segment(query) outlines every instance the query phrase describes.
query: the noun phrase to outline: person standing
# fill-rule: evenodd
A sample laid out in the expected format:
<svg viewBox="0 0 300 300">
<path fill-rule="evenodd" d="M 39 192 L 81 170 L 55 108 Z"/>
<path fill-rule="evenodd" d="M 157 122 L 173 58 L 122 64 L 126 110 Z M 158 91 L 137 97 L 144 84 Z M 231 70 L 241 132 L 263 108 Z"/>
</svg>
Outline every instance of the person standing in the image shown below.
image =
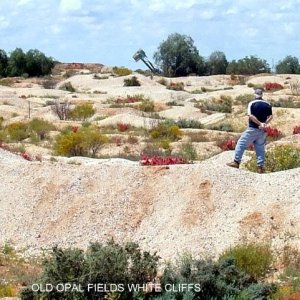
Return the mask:
<svg viewBox="0 0 300 300">
<path fill-rule="evenodd" d="M 258 173 L 264 173 L 265 155 L 265 145 L 267 136 L 265 130 L 268 123 L 273 119 L 272 112 L 272 106 L 266 101 L 262 98 L 263 94 L 262 89 L 255 89 L 255 100 L 251 101 L 248 105 L 248 113 L 249 119 L 248 128 L 244 131 L 239 139 L 235 148 L 235 153 L 233 162 L 227 163 L 228 166 L 236 168 L 239 168 L 244 152 L 249 145 L 253 143 L 255 148 L 257 164 L 257 169 Z"/>
</svg>

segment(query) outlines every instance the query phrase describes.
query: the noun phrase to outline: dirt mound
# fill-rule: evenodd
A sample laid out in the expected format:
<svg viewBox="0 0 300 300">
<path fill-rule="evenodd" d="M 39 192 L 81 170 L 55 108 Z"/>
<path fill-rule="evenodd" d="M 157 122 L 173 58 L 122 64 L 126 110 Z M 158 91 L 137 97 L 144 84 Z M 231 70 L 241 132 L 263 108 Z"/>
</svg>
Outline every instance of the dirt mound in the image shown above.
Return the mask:
<svg viewBox="0 0 300 300">
<path fill-rule="evenodd" d="M 258 241 L 270 242 L 274 249 L 280 249 L 287 243 L 293 243 L 299 246 L 300 212 L 300 185 L 299 181 L 300 169 L 263 175 L 229 168 L 224 164 L 231 159 L 232 152 L 225 152 L 199 164 L 186 165 L 143 167 L 136 163 L 123 160 L 96 160 L 81 158 L 73 158 L 53 163 L 49 162 L 28 162 L 1 150 L 1 163 L 0 186 L 1 191 L 0 208 L 0 244 L 10 240 L 20 247 L 25 247 L 32 251 L 48 248 L 54 245 L 86 247 L 91 241 L 106 241 L 112 237 L 119 242 L 131 240 L 136 241 L 145 249 L 157 250 L 163 258 L 173 258 L 187 250 L 195 255 L 217 255 L 229 247 L 241 242 Z"/>
</svg>

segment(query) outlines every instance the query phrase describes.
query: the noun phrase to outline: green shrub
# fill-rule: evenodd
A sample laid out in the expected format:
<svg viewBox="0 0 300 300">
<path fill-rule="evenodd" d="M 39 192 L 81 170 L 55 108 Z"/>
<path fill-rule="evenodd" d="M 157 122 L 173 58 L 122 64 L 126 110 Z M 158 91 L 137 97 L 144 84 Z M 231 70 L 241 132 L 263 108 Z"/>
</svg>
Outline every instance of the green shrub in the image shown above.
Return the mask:
<svg viewBox="0 0 300 300">
<path fill-rule="evenodd" d="M 82 299 L 138 299 L 137 295 L 127 289 L 127 284 L 135 284 L 143 285 L 150 281 L 154 280 L 157 274 L 157 267 L 159 258 L 156 253 L 152 254 L 145 251 L 141 251 L 137 244 L 132 243 L 128 243 L 122 246 L 111 241 L 104 245 L 97 243 L 91 244 L 85 252 L 76 248 L 61 249 L 55 246 L 49 256 L 44 259 L 43 264 L 43 272 L 37 283 L 45 286 L 46 283 L 56 286 L 58 282 L 62 284 L 69 283 L 79 285 L 84 289 L 84 293 L 76 291 L 57 292 L 54 288 L 50 293 L 42 292 L 33 292 L 29 287 L 21 292 L 21 300 L 30 299 Z M 103 289 L 103 291 L 99 291 L 95 288 L 88 289 L 88 284 L 95 285 L 100 283 L 105 284 L 109 287 L 110 284 L 122 284 L 126 287 L 125 291 L 121 293 L 116 292 L 113 298 L 111 294 Z M 141 294 L 139 299 L 144 299 L 144 293 L 140 292 Z"/>
<path fill-rule="evenodd" d="M 154 112 L 154 110 L 155 106 L 153 101 L 149 99 L 143 99 L 141 103 L 139 104 L 138 109 L 144 112 Z"/>
<path fill-rule="evenodd" d="M 300 101 L 296 99 L 292 98 L 294 97 L 290 97 L 287 99 L 280 98 L 277 100 L 270 100 L 271 105 L 274 107 L 294 108 L 300 108 Z"/>
<path fill-rule="evenodd" d="M 130 77 L 132 78 L 128 78 L 124 79 L 124 85 L 122 85 L 126 87 L 135 86 L 139 86 L 141 85 L 137 77 L 135 76 Z"/>
<path fill-rule="evenodd" d="M 209 129 L 214 130 L 220 131 L 233 132 L 234 130 L 234 129 L 231 123 L 227 122 L 223 122 L 225 123 L 221 123 L 216 125 L 211 125 L 210 124 Z"/>
<path fill-rule="evenodd" d="M 248 103 L 254 100 L 254 98 L 253 94 L 242 94 L 244 95 L 240 95 L 236 96 L 234 103 L 234 104 L 247 105 L 248 105 Z"/>
<path fill-rule="evenodd" d="M 250 244 L 248 245 L 239 245 L 233 248 L 228 250 L 221 256 L 220 260 L 231 257 L 235 260 L 235 264 L 238 270 L 244 272 L 248 274 L 253 278 L 257 280 L 264 277 L 267 273 L 273 261 L 273 257 L 269 246 L 263 245 Z"/>
<path fill-rule="evenodd" d="M 86 120 L 94 115 L 96 111 L 91 103 L 85 103 L 83 104 L 76 105 L 76 107 L 72 110 L 70 112 L 69 117 L 74 120 L 86 121 Z"/>
<path fill-rule="evenodd" d="M 184 83 L 182 82 L 169 82 L 171 83 L 167 85 L 167 89 L 178 91 L 184 91 Z"/>
<path fill-rule="evenodd" d="M 178 156 L 180 156 L 184 158 L 188 161 L 192 161 L 197 160 L 198 157 L 197 152 L 195 148 L 192 143 L 188 142 L 190 143 L 183 143 L 180 148 Z"/>
<path fill-rule="evenodd" d="M 199 121 L 192 119 L 183 119 L 179 118 L 179 119 L 176 123 L 176 125 L 180 128 L 191 128 L 200 129 L 204 128 L 203 124 Z"/>
<path fill-rule="evenodd" d="M 30 135 L 28 128 L 28 125 L 25 123 L 19 122 L 15 122 L 17 123 L 12 123 L 7 126 L 6 129 L 7 132 L 11 141 L 16 142 L 21 141 L 29 137 Z"/>
<path fill-rule="evenodd" d="M 266 159 L 265 168 L 266 172 L 276 172 L 296 168 L 300 167 L 300 151 L 299 147 L 292 145 L 278 145 L 266 151 Z M 255 172 L 256 170 L 256 159 L 255 154 L 252 154 L 251 158 L 245 165 L 247 170 Z"/>
<path fill-rule="evenodd" d="M 67 82 L 65 83 L 62 85 L 61 85 L 59 89 L 62 90 L 68 91 L 69 92 L 74 93 L 76 90 L 73 86 L 71 82 Z"/>
<path fill-rule="evenodd" d="M 69 131 L 63 132 L 57 136 L 55 141 L 54 148 L 55 154 L 69 157 L 74 156 L 88 156 L 95 157 L 97 153 L 103 144 L 107 143 L 108 140 L 106 136 L 104 136 L 97 130 L 90 127 L 86 127 L 88 128 L 83 128 L 77 131 Z"/>
<path fill-rule="evenodd" d="M 175 287 L 182 283 L 196 283 L 200 285 L 200 290 L 194 287 L 190 292 L 184 291 L 174 293 L 170 292 L 171 299 L 200 299 L 209 300 L 214 299 L 227 300 L 231 299 L 232 300 L 240 299 L 247 300 L 267 299 L 275 290 L 274 286 L 269 284 L 259 283 L 253 278 L 236 267 L 234 258 L 226 258 L 218 262 L 214 262 L 209 260 L 196 260 L 189 256 L 185 256 L 175 265 L 169 264 L 165 269 L 161 281 L 162 285 L 169 284 L 174 284 Z M 247 295 L 247 298 L 243 297 L 243 295 Z"/>
<path fill-rule="evenodd" d="M 205 112 L 210 111 L 214 111 L 226 113 L 231 113 L 232 111 L 232 98 L 229 96 L 227 96 L 221 95 L 220 99 L 216 99 L 214 98 L 210 100 L 205 100 L 204 102 L 195 104 L 195 108 L 196 107 L 200 108 L 201 111 L 205 113 Z"/>
<path fill-rule="evenodd" d="M 58 81 L 53 79 L 47 79 L 49 80 L 45 80 L 42 82 L 42 86 L 46 89 L 54 89 L 58 83 Z"/>
<path fill-rule="evenodd" d="M 131 73 L 133 72 L 129 69 L 125 67 L 115 67 L 117 66 L 113 67 L 113 73 L 118 76 L 125 76 L 133 74 Z"/>
<path fill-rule="evenodd" d="M 174 125 L 168 126 L 162 123 L 157 126 L 151 129 L 150 131 L 150 135 L 152 139 L 161 139 L 166 138 L 170 140 L 171 141 L 175 141 L 179 139 L 181 137 L 182 133 L 177 125 Z"/>
<path fill-rule="evenodd" d="M 54 130 L 56 129 L 54 125 L 51 123 L 42 119 L 34 118 L 28 124 L 28 126 L 29 130 L 36 134 L 39 140 L 44 140 L 46 137 L 47 133 L 49 133 L 49 131 Z"/>
</svg>

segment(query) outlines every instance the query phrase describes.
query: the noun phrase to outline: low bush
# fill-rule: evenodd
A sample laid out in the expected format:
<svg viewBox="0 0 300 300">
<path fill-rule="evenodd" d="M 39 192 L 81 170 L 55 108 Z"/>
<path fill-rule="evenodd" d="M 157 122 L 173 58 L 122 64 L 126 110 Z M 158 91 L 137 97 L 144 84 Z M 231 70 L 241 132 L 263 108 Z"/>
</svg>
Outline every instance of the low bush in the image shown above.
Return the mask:
<svg viewBox="0 0 300 300">
<path fill-rule="evenodd" d="M 248 105 L 248 103 L 254 100 L 254 98 L 253 94 L 244 94 L 236 96 L 234 103 L 234 104 L 243 105 Z"/>
<path fill-rule="evenodd" d="M 182 119 L 180 117 L 178 121 L 176 121 L 176 125 L 180 128 L 191 128 L 200 129 L 204 128 L 204 125 L 199 121 L 191 119 Z"/>
<path fill-rule="evenodd" d="M 267 136 L 268 137 L 272 139 L 270 140 L 275 140 L 281 137 L 282 135 L 281 131 L 276 128 L 273 128 L 268 126 L 268 127 L 265 128 L 265 129 Z"/>
<path fill-rule="evenodd" d="M 265 168 L 266 172 L 274 172 L 286 170 L 300 167 L 300 148 L 296 146 L 292 145 L 277 145 L 266 152 L 266 161 Z M 253 154 L 250 160 L 246 163 L 245 167 L 250 171 L 256 172 L 256 158 L 254 154 Z"/>
<path fill-rule="evenodd" d="M 233 132 L 234 130 L 233 126 L 232 124 L 228 122 L 223 122 L 225 123 L 221 123 L 216 125 L 210 125 L 209 128 L 211 130 L 224 131 L 229 132 Z"/>
<path fill-rule="evenodd" d="M 277 100 L 270 100 L 271 105 L 274 107 L 294 108 L 300 108 L 300 102 L 297 98 L 289 97 L 288 99 L 280 98 Z"/>
<path fill-rule="evenodd" d="M 283 86 L 281 84 L 274 82 L 275 83 L 269 82 L 264 84 L 264 89 L 267 91 L 275 91 L 283 89 Z"/>
<path fill-rule="evenodd" d="M 228 299 L 267 299 L 268 296 L 272 295 L 276 288 L 275 286 L 259 282 L 244 272 L 239 270 L 236 266 L 234 258 L 225 258 L 217 262 L 215 262 L 208 260 L 196 260 L 189 256 L 185 256 L 175 265 L 170 263 L 165 269 L 161 281 L 162 285 L 169 284 L 173 284 L 177 287 L 183 283 L 197 283 L 198 286 L 194 285 L 191 289 L 180 291 L 175 293 L 169 292 L 170 299 L 208 299 L 218 299 L 223 300 Z"/>
<path fill-rule="evenodd" d="M 48 89 L 55 89 L 55 88 L 58 83 L 58 81 L 53 79 L 49 79 L 47 80 L 43 80 L 42 83 L 43 88 Z"/>
<path fill-rule="evenodd" d="M 221 112 L 226 113 L 231 113 L 232 111 L 232 99 L 230 96 L 226 96 L 222 95 L 219 100 L 214 98 L 209 100 L 207 100 L 201 103 L 195 104 L 195 107 L 199 108 L 202 112 L 213 111 Z"/>
<path fill-rule="evenodd" d="M 86 121 L 86 120 L 94 115 L 96 111 L 92 104 L 88 103 L 83 103 L 85 104 L 80 104 L 76 105 L 74 109 L 71 110 L 69 114 L 69 118 L 74 119 L 72 120 Z"/>
<path fill-rule="evenodd" d="M 61 102 L 57 101 L 55 101 L 55 102 L 51 107 L 52 112 L 61 120 L 65 120 L 69 119 L 70 111 L 71 113 L 70 105 L 68 101 Z"/>
<path fill-rule="evenodd" d="M 139 104 L 138 109 L 144 112 L 154 112 L 155 106 L 154 102 L 152 100 L 148 99 L 143 99 L 141 103 Z"/>
<path fill-rule="evenodd" d="M 274 259 L 271 251 L 269 246 L 256 244 L 249 244 L 247 245 L 239 245 L 226 251 L 222 254 L 221 259 L 228 258 L 230 257 L 234 259 L 236 267 L 239 271 L 244 272 L 249 275 L 256 280 L 263 278 L 269 270 Z"/>
<path fill-rule="evenodd" d="M 227 140 L 217 145 L 223 150 L 224 151 L 234 150 L 236 146 L 236 140 L 232 139 L 228 139 L 230 140 Z"/>
<path fill-rule="evenodd" d="M 182 132 L 181 132 L 179 127 L 176 125 L 167 126 L 167 125 L 162 123 L 155 127 L 150 130 L 150 134 L 151 138 L 156 140 L 159 139 L 167 138 L 171 141 L 175 141 L 179 139 L 182 135 Z"/>
<path fill-rule="evenodd" d="M 9 136 L 10 141 L 14 142 L 18 142 L 23 140 L 29 137 L 30 135 L 30 133 L 28 129 L 28 125 L 26 123 L 20 122 L 15 122 L 17 123 L 12 123 L 8 125 L 5 129 Z"/>
<path fill-rule="evenodd" d="M 142 154 L 140 160 L 140 164 L 144 166 L 166 165 L 179 164 L 183 164 L 187 163 L 187 160 L 185 158 L 178 156 L 149 156 L 145 154 Z"/>
<path fill-rule="evenodd" d="M 99 131 L 93 128 L 89 127 L 87 128 L 80 128 L 79 130 L 62 132 L 61 134 L 57 136 L 54 146 L 54 151 L 56 155 L 69 156 L 67 157 L 76 156 L 81 156 L 96 157 L 98 151 L 104 144 L 108 142 L 107 137 L 102 135 Z"/>
<path fill-rule="evenodd" d="M 300 134 L 300 126 L 295 126 L 293 129 L 293 134 Z"/>
<path fill-rule="evenodd" d="M 71 82 L 67 82 L 65 83 L 62 85 L 61 85 L 59 89 L 62 90 L 64 90 L 72 93 L 76 92 L 76 90 L 73 86 Z"/>
<path fill-rule="evenodd" d="M 178 155 L 179 156 L 183 157 L 185 160 L 191 162 L 197 160 L 198 157 L 197 152 L 195 148 L 191 142 L 187 142 L 189 143 L 183 143 L 180 147 L 180 149 Z"/>
<path fill-rule="evenodd" d="M 178 91 L 184 91 L 184 83 L 182 82 L 171 82 L 167 85 L 167 89 Z"/>
<path fill-rule="evenodd" d="M 127 131 L 130 127 L 130 125 L 125 123 L 119 123 L 121 122 L 117 123 L 117 127 L 118 131 L 123 132 Z"/>
<path fill-rule="evenodd" d="M 29 130 L 37 136 L 39 140 L 44 140 L 49 132 L 52 130 L 55 130 L 56 128 L 53 124 L 45 120 L 37 118 L 33 118 L 28 124 L 28 126 Z"/>
<path fill-rule="evenodd" d="M 42 285 L 51 284 L 56 287 L 57 283 L 64 284 L 70 283 L 82 287 L 84 292 L 73 290 L 58 292 L 55 288 L 50 292 L 35 292 L 29 287 L 21 292 L 21 300 L 47 299 L 138 299 L 137 295 L 126 287 L 131 284 L 140 285 L 144 285 L 150 281 L 153 281 L 157 274 L 157 269 L 159 258 L 156 253 L 152 254 L 146 251 L 142 251 L 136 243 L 128 243 L 123 246 L 111 241 L 105 245 L 98 243 L 92 243 L 85 252 L 76 248 L 72 248 L 62 249 L 55 246 L 49 256 L 45 257 L 42 264 L 43 268 L 43 273 L 37 281 L 37 283 Z M 96 288 L 92 288 L 88 289 L 88 285 L 97 286 L 98 283 L 106 284 L 109 289 L 109 285 L 122 285 L 127 288 L 122 292 L 115 292 L 115 298 L 112 298 L 112 294 L 106 289 L 100 290 Z M 144 292 L 141 291 L 140 299 L 144 299 Z"/>
<path fill-rule="evenodd" d="M 141 85 L 137 77 L 135 76 L 130 77 L 132 78 L 128 78 L 124 79 L 124 85 L 122 85 L 126 87 L 135 86 L 139 86 Z"/>
<path fill-rule="evenodd" d="M 118 76 L 125 76 L 133 74 L 131 73 L 133 72 L 129 69 L 125 67 L 119 67 L 115 66 L 114 68 L 113 66 L 113 73 Z"/>
</svg>

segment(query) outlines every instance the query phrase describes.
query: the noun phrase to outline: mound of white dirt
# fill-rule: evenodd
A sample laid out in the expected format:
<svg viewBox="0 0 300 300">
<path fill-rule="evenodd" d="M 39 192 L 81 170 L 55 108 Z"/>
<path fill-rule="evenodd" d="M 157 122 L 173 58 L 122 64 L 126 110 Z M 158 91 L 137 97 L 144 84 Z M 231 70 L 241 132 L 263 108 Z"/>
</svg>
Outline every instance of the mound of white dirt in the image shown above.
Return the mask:
<svg viewBox="0 0 300 300">
<path fill-rule="evenodd" d="M 81 164 L 59 162 L 29 162 L 4 151 L 0 150 L 1 171 L 0 176 L 0 243 L 10 241 L 33 252 L 56 245 L 85 247 L 92 241 L 104 242 L 113 237 L 117 242 L 136 241 L 145 249 L 158 252 L 161 257 L 174 259 L 178 254 L 188 251 L 197 256 L 206 255 L 218 255 L 227 248 L 241 242 L 258 241 L 270 242 L 274 249 L 281 249 L 287 243 L 300 244 L 299 232 L 300 228 L 300 169 L 261 175 L 231 168 L 224 164 L 232 159 L 232 152 L 225 152 L 198 164 L 144 167 L 136 163 L 119 160 L 95 160 L 79 158 Z"/>
</svg>

